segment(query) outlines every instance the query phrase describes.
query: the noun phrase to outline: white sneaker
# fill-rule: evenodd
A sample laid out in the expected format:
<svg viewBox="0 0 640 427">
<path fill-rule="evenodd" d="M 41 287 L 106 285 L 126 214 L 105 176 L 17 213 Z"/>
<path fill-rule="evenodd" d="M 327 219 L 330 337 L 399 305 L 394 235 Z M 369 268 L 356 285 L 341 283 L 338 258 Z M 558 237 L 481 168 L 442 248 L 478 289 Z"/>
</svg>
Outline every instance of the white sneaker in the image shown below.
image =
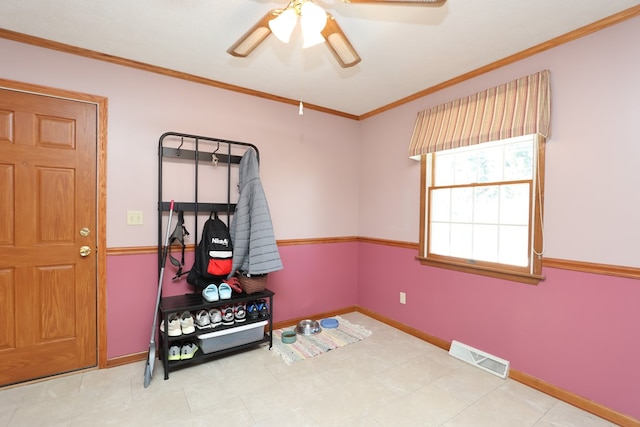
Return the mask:
<svg viewBox="0 0 640 427">
<path fill-rule="evenodd" d="M 194 320 L 192 314 L 188 311 L 184 311 L 186 312 L 183 312 L 180 318 L 180 323 L 181 329 L 183 334 L 190 334 L 194 332 L 195 332 Z"/>
<path fill-rule="evenodd" d="M 215 308 L 211 309 L 210 309 L 208 313 L 212 327 L 216 327 L 222 323 L 222 315 L 220 310 Z"/>
<path fill-rule="evenodd" d="M 212 327 L 209 315 L 207 311 L 205 310 L 200 310 L 200 311 L 196 313 L 195 321 L 197 329 L 205 329 L 210 328 Z"/>
<path fill-rule="evenodd" d="M 168 320 L 168 336 L 174 337 L 182 335 L 182 331 L 181 327 L 180 322 L 176 314 L 170 314 Z M 160 329 L 164 334 L 165 329 L 164 320 L 160 324 Z"/>
</svg>

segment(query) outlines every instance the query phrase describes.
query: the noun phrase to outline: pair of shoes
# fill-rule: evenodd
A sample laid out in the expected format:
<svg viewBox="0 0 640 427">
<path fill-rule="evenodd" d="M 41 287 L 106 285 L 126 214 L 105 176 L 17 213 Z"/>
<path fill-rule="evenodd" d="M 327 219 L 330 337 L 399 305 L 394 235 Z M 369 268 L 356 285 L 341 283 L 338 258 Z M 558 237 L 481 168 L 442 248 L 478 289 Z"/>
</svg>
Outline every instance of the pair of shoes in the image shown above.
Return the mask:
<svg viewBox="0 0 640 427">
<path fill-rule="evenodd" d="M 221 324 L 222 320 L 221 311 L 215 308 L 213 308 L 208 311 L 204 310 L 200 310 L 196 315 L 196 326 L 200 329 L 204 329 L 213 328 Z"/>
<path fill-rule="evenodd" d="M 183 360 L 192 359 L 197 351 L 198 351 L 198 347 L 196 344 L 192 343 L 188 343 L 184 345 L 183 345 L 180 352 L 180 360 Z"/>
<path fill-rule="evenodd" d="M 234 320 L 235 316 L 234 311 L 234 307 L 231 305 L 225 305 L 224 307 L 223 305 L 221 312 L 222 320 L 222 324 L 225 325 L 229 326 L 234 324 Z"/>
<path fill-rule="evenodd" d="M 202 295 L 206 301 L 210 302 L 214 302 L 219 300 L 220 299 L 219 295 L 219 291 L 217 285 L 212 283 L 205 287 L 202 292 Z"/>
<path fill-rule="evenodd" d="M 232 290 L 229 284 L 222 282 L 218 287 L 220 299 L 230 299 L 232 295 Z"/>
<path fill-rule="evenodd" d="M 178 337 L 184 333 L 189 334 L 194 331 L 189 332 L 184 332 L 182 329 L 182 324 L 183 320 L 175 313 L 171 313 L 169 316 L 169 328 L 166 333 L 171 337 Z M 160 332 L 164 332 L 164 319 L 160 324 Z M 188 323 L 184 323 L 188 331 L 189 329 Z M 192 313 L 186 312 L 190 315 Z M 189 322 L 186 320 L 185 318 L 185 322 Z"/>
<path fill-rule="evenodd" d="M 190 334 L 195 332 L 194 319 L 190 312 L 186 311 L 179 316 L 174 313 L 170 314 L 168 320 L 168 330 L 167 332 L 168 336 L 173 337 L 179 336 L 183 334 Z M 160 331 L 164 333 L 165 329 L 164 320 L 160 324 Z"/>
<path fill-rule="evenodd" d="M 235 322 L 244 322 L 246 319 L 246 308 L 244 303 L 241 302 L 236 304 L 234 308 L 234 312 Z"/>
<path fill-rule="evenodd" d="M 168 361 L 174 361 L 190 359 L 194 356 L 198 349 L 197 345 L 193 343 L 188 343 L 181 347 L 177 346 L 172 346 L 169 348 Z"/>
<path fill-rule="evenodd" d="M 230 299 L 232 295 L 232 289 L 230 285 L 224 282 L 219 285 L 213 284 L 213 283 L 204 288 L 202 292 L 202 295 L 206 301 L 210 302 L 214 302 L 223 299 Z"/>
</svg>

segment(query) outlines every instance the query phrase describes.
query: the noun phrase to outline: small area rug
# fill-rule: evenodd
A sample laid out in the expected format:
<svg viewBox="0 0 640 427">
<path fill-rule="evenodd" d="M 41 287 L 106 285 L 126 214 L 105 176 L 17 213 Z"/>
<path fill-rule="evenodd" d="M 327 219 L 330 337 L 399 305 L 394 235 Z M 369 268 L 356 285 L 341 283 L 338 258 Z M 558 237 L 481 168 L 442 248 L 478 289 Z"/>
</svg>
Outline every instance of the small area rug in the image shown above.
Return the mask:
<svg viewBox="0 0 640 427">
<path fill-rule="evenodd" d="M 273 331 L 273 351 L 281 356 L 285 363 L 289 364 L 314 357 L 340 347 L 360 341 L 373 333 L 361 325 L 353 324 L 339 316 L 334 316 L 339 323 L 338 328 L 323 328 L 321 332 L 317 334 L 306 336 L 298 334 L 294 343 L 290 344 L 283 343 L 281 337 L 283 331 L 295 330 L 294 326 Z"/>
</svg>

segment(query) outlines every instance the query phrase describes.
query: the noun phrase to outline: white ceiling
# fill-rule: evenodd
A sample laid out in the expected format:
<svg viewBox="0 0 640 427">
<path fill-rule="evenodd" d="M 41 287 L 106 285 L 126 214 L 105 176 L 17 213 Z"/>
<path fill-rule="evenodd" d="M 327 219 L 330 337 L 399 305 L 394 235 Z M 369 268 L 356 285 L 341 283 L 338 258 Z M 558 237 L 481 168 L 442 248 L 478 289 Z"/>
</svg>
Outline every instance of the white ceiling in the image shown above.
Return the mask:
<svg viewBox="0 0 640 427">
<path fill-rule="evenodd" d="M 297 100 L 356 116 L 362 115 L 446 81 L 639 4 L 640 0 L 450 0 L 441 8 L 415 6 L 346 4 L 339 0 L 314 0 L 333 15 L 362 58 L 362 62 L 352 68 L 341 69 L 326 46 L 320 45 L 302 51 L 299 37 L 295 34 L 288 46 L 271 35 L 247 58 L 234 58 L 225 51 L 269 10 L 286 7 L 287 0 L 0 0 L 0 27 L 6 29 L 210 79 L 289 99 Z"/>
</svg>

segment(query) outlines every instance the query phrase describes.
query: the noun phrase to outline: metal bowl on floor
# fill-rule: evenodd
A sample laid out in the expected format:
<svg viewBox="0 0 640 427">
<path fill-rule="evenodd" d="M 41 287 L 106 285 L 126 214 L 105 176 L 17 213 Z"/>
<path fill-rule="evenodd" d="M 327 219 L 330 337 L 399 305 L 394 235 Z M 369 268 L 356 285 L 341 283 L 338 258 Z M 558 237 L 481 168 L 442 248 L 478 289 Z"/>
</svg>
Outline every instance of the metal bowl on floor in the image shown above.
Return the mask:
<svg viewBox="0 0 640 427">
<path fill-rule="evenodd" d="M 322 330 L 318 321 L 310 320 L 310 319 L 301 320 L 297 325 L 295 329 L 296 333 L 303 335 L 314 335 L 321 332 Z"/>
</svg>

